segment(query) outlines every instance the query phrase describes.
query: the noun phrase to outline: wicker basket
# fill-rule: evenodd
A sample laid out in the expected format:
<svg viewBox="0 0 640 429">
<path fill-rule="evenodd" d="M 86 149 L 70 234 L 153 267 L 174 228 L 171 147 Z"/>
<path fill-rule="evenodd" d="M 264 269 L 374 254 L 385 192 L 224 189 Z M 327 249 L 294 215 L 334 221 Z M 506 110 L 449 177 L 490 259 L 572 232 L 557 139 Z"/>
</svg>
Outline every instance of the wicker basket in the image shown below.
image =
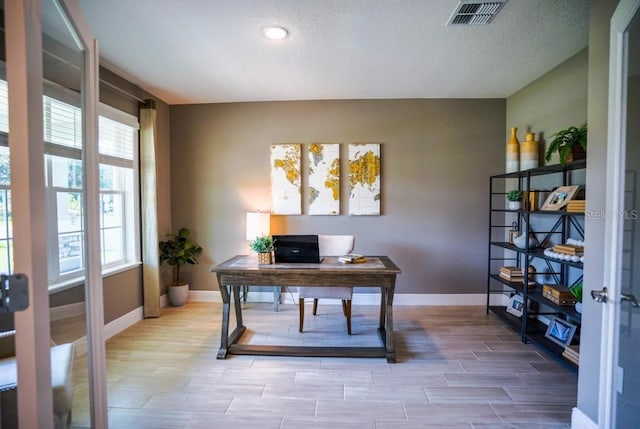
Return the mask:
<svg viewBox="0 0 640 429">
<path fill-rule="evenodd" d="M 265 252 L 263 253 L 258 253 L 258 263 L 259 265 L 272 264 L 272 253 L 270 252 Z"/>
</svg>

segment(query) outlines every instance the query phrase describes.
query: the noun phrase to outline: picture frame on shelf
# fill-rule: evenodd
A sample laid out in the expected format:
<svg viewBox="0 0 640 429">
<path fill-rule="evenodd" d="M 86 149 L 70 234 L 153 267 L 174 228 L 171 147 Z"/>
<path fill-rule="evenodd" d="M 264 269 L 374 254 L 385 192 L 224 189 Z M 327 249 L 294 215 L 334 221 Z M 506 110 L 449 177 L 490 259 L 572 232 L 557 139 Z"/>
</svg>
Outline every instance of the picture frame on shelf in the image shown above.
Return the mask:
<svg viewBox="0 0 640 429">
<path fill-rule="evenodd" d="M 517 294 L 513 294 L 509 299 L 506 309 L 507 313 L 509 313 L 517 317 L 521 317 L 523 313 L 524 301 L 523 297 Z"/>
<path fill-rule="evenodd" d="M 561 186 L 557 188 L 549 194 L 542 207 L 541 206 L 541 210 L 551 211 L 555 211 L 559 210 L 568 204 L 568 203 L 575 195 L 579 189 L 579 185 L 572 185 L 570 186 Z"/>
<path fill-rule="evenodd" d="M 554 316 L 551 320 L 546 331 L 545 336 L 547 338 L 559 345 L 563 347 L 568 347 L 571 343 L 576 330 L 577 326 L 567 321 Z"/>
</svg>

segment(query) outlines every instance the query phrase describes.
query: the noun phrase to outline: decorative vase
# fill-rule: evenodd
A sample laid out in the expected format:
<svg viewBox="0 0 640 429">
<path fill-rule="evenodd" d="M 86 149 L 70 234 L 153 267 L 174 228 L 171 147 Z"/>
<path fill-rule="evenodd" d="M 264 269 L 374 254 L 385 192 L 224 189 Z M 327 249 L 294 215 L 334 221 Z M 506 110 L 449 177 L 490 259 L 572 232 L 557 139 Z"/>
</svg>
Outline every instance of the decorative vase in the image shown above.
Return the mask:
<svg viewBox="0 0 640 429">
<path fill-rule="evenodd" d="M 535 133 L 530 132 L 526 134 L 525 141 L 521 143 L 520 150 L 520 169 L 525 170 L 533 168 L 537 168 L 539 166 L 538 153 L 539 155 L 538 143 L 535 139 Z"/>
<path fill-rule="evenodd" d="M 172 306 L 178 307 L 184 305 L 188 299 L 189 285 L 190 284 L 186 283 L 182 285 L 170 285 L 168 289 L 169 300 Z"/>
<path fill-rule="evenodd" d="M 521 201 L 508 201 L 508 209 L 511 210 L 520 210 L 521 208 Z"/>
<path fill-rule="evenodd" d="M 272 253 L 270 252 L 262 252 L 258 253 L 258 264 L 261 265 L 265 265 L 272 264 Z"/>
<path fill-rule="evenodd" d="M 510 137 L 507 143 L 506 152 L 506 173 L 516 172 L 520 170 L 520 145 L 516 135 L 517 131 L 517 127 L 512 127 Z"/>
<path fill-rule="evenodd" d="M 525 249 L 527 248 L 526 243 L 526 233 L 522 233 L 518 236 L 514 236 L 513 239 L 513 244 L 517 247 L 521 249 Z M 538 246 L 538 242 L 536 238 L 533 233 L 529 233 L 529 243 L 528 247 L 530 248 L 534 248 Z"/>
</svg>

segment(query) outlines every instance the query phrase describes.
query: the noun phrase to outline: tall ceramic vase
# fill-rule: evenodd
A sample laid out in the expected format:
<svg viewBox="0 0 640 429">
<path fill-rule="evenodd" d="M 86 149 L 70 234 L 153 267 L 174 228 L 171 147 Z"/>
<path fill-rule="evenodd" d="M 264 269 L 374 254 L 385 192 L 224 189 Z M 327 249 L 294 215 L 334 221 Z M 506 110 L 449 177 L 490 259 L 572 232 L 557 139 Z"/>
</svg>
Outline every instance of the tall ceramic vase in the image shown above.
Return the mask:
<svg viewBox="0 0 640 429">
<path fill-rule="evenodd" d="M 520 150 L 520 166 L 521 170 L 525 170 L 533 168 L 537 168 L 539 166 L 538 155 L 538 143 L 535 139 L 535 133 L 530 132 L 526 133 L 525 140 L 521 145 Z"/>
<path fill-rule="evenodd" d="M 511 130 L 511 134 L 509 139 L 507 143 L 506 152 L 506 173 L 516 172 L 520 170 L 520 145 L 516 135 L 517 131 L 517 127 L 514 127 L 509 130 Z"/>
</svg>

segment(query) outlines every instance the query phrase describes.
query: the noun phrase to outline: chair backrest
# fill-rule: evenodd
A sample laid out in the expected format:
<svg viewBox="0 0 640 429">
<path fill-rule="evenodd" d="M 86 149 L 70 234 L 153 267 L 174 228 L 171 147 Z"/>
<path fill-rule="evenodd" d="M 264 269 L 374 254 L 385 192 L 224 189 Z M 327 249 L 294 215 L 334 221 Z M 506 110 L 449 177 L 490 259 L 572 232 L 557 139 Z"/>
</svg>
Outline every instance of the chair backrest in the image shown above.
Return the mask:
<svg viewBox="0 0 640 429">
<path fill-rule="evenodd" d="M 355 243 L 355 237 L 352 235 L 318 235 L 319 252 L 321 256 L 339 256 L 351 253 L 353 251 Z"/>
</svg>

